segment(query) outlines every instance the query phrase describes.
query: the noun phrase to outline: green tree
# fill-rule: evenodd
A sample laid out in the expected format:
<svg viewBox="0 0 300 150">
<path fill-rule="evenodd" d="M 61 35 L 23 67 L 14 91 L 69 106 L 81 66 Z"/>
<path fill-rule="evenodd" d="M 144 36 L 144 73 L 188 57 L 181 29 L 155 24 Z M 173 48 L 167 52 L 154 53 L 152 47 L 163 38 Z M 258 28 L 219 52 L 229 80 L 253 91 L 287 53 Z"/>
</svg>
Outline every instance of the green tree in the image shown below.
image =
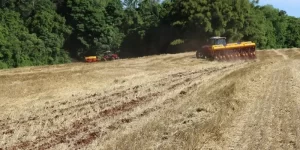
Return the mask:
<svg viewBox="0 0 300 150">
<path fill-rule="evenodd" d="M 285 40 L 286 47 L 290 48 L 295 47 L 300 47 L 300 19 L 298 18 L 292 17 L 288 17 L 288 22 L 286 37 L 286 42 Z"/>
<path fill-rule="evenodd" d="M 119 29 L 121 23 L 122 13 L 122 5 L 120 1 L 114 0 L 108 1 L 104 6 L 103 1 L 87 0 L 67 0 L 66 7 L 67 11 L 65 15 L 67 19 L 67 22 L 73 29 L 70 39 L 68 39 L 67 43 L 67 47 L 71 52 L 73 57 L 81 57 L 85 55 L 95 54 L 98 55 L 102 54 L 105 51 L 110 50 L 117 51 L 119 47 L 122 40 L 123 36 Z"/>
<path fill-rule="evenodd" d="M 139 56 L 155 54 L 159 53 L 161 45 L 163 45 L 162 40 L 163 40 L 161 36 L 160 32 L 162 32 L 162 26 L 161 21 L 165 16 L 166 12 L 164 12 L 164 8 L 158 3 L 150 0 L 145 0 L 140 2 L 138 8 L 132 8 L 130 7 L 125 10 L 125 14 L 122 25 L 124 33 L 127 34 L 122 44 L 122 52 L 132 56 Z"/>
<path fill-rule="evenodd" d="M 42 1 L 36 1 L 34 6 L 35 8 L 32 12 L 30 17 L 26 20 L 26 25 L 31 33 L 34 33 L 41 39 L 45 42 L 46 49 L 48 57 L 48 64 L 54 64 L 67 62 L 69 61 L 68 56 L 66 52 L 63 48 L 63 43 L 64 45 L 65 38 L 67 38 L 71 32 L 70 28 L 65 24 L 65 19 L 57 14 L 55 9 L 55 5 L 49 0 L 44 0 Z"/>
<path fill-rule="evenodd" d="M 5 68 L 25 66 L 34 65 L 40 65 L 47 64 L 47 55 L 45 51 L 45 47 L 44 42 L 36 37 L 35 34 L 30 34 L 28 30 L 24 25 L 24 22 L 20 19 L 20 15 L 16 12 L 6 9 L 0 9 L 0 31 L 1 29 L 0 36 L 0 67 Z"/>
</svg>

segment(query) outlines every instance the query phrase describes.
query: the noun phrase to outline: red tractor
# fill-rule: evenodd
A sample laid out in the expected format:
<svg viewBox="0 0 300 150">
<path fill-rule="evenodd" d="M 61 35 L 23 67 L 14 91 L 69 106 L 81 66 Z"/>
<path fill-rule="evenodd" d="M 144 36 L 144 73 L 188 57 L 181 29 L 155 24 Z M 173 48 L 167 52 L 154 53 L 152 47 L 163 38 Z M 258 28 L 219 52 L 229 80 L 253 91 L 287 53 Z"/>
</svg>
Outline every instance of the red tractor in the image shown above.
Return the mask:
<svg viewBox="0 0 300 150">
<path fill-rule="evenodd" d="M 105 52 L 103 57 L 99 59 L 97 56 L 86 56 L 85 59 L 86 62 L 91 62 L 106 61 L 119 59 L 119 56 L 117 54 L 113 54 L 111 51 L 107 51 Z"/>
<path fill-rule="evenodd" d="M 119 59 L 119 56 L 116 54 L 114 54 L 110 51 L 106 51 L 104 54 L 104 55 L 101 60 L 106 61 L 110 60 L 114 60 Z"/>
</svg>

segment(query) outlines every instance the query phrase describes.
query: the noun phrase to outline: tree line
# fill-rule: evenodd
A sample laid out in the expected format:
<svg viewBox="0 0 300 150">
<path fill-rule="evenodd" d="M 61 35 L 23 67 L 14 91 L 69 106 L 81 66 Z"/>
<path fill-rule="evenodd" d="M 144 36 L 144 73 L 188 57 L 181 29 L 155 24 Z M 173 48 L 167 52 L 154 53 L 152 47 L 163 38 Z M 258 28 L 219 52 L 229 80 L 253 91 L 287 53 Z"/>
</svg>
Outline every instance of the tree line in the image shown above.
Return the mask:
<svg viewBox="0 0 300 150">
<path fill-rule="evenodd" d="M 262 6 L 257 5 L 259 0 L 165 0 L 162 2 L 155 0 L 111 0 L 0 0 L 0 69 L 25 66 L 67 63 L 73 60 L 82 60 L 84 56 L 91 55 L 101 56 L 104 52 L 109 50 L 118 54 L 122 57 L 134 57 L 166 53 L 174 53 L 195 50 L 199 48 L 210 36 L 226 36 L 229 42 L 239 41 L 238 40 L 255 42 L 259 49 L 300 47 L 300 19 L 292 16 L 288 16 L 285 11 L 274 8 L 270 5 Z"/>
</svg>

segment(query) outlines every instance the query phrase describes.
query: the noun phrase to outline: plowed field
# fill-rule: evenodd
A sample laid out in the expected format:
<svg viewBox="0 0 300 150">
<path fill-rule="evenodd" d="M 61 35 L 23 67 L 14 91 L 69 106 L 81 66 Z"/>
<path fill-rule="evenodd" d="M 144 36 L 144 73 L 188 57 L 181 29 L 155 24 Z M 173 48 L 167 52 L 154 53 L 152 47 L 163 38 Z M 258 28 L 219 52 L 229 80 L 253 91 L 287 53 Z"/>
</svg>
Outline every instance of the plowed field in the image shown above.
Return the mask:
<svg viewBox="0 0 300 150">
<path fill-rule="evenodd" d="M 171 149 L 285 149 L 300 149 L 300 49 L 285 49 L 283 50 L 275 50 L 257 51 L 257 60 L 243 60 L 227 62 L 208 61 L 195 58 L 195 53 L 172 54 L 120 60 L 110 62 L 88 63 L 75 63 L 62 65 L 20 68 L 0 71 L 0 150 L 29 149 L 51 149 L 55 150 L 74 149 L 114 149 L 118 150 L 127 149 Z"/>
</svg>

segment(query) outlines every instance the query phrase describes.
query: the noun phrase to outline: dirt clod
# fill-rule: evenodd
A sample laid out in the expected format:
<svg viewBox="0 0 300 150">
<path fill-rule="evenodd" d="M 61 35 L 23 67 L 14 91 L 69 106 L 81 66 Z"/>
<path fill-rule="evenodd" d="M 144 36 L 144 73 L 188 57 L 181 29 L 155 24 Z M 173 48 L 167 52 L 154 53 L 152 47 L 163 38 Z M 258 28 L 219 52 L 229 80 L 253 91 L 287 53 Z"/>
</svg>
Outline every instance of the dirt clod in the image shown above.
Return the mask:
<svg viewBox="0 0 300 150">
<path fill-rule="evenodd" d="M 205 111 L 206 112 L 208 111 L 204 108 L 198 108 L 197 107 L 196 112 L 200 112 Z"/>
<path fill-rule="evenodd" d="M 182 95 L 184 95 L 188 92 L 184 91 L 181 91 L 180 94 Z"/>
</svg>

